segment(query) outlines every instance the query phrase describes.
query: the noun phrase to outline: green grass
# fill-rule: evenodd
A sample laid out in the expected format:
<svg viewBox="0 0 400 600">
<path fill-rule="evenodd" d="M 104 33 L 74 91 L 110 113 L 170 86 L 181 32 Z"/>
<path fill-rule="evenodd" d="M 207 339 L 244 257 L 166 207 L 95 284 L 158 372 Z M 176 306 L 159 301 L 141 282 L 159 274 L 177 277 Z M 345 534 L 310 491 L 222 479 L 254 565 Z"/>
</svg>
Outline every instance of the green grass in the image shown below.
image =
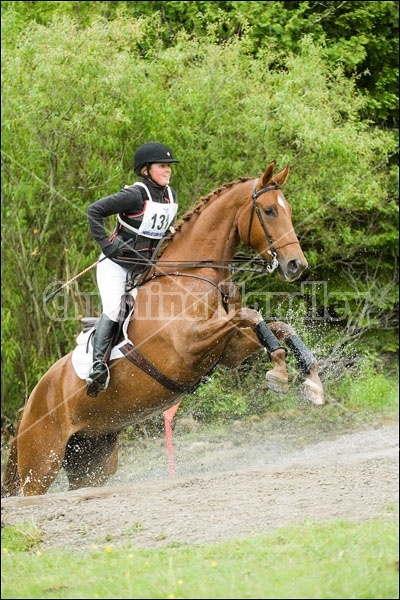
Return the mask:
<svg viewBox="0 0 400 600">
<path fill-rule="evenodd" d="M 398 379 L 381 374 L 376 374 L 372 376 L 356 379 L 349 377 L 338 387 L 338 394 L 346 403 L 347 408 L 362 411 L 372 409 L 381 413 L 387 414 L 398 406 L 399 393 L 398 388 Z"/>
<path fill-rule="evenodd" d="M 43 534 L 41 530 L 33 523 L 28 523 L 26 524 L 9 527 L 2 528 L 1 541 L 2 548 L 4 548 L 8 551 L 12 551 L 14 552 L 31 550 L 39 547 Z"/>
<path fill-rule="evenodd" d="M 398 598 L 398 518 L 394 516 L 357 524 L 341 521 L 320 524 L 307 520 L 300 526 L 277 530 L 276 532 L 218 544 L 197 546 L 176 545 L 160 550 L 140 550 L 130 546 L 114 548 L 109 546 L 95 548 L 85 553 L 33 549 L 27 541 L 26 550 L 14 547 L 12 528 L 8 526 L 2 548 L 2 598 L 65 598 L 216 598 L 320 598 Z"/>
</svg>

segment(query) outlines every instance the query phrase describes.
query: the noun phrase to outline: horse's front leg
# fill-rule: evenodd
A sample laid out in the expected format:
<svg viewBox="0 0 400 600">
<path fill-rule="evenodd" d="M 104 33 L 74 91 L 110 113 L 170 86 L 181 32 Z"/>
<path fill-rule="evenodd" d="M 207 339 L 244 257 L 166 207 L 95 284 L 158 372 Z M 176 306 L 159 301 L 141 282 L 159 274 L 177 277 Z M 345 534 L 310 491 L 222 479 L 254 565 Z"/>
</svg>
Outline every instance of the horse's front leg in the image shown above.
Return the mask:
<svg viewBox="0 0 400 600">
<path fill-rule="evenodd" d="M 288 376 L 286 364 L 286 349 L 280 344 L 279 340 L 271 330 L 271 328 L 262 320 L 256 325 L 255 332 L 259 341 L 268 353 L 270 359 L 274 368 L 266 372 L 266 386 L 274 392 L 286 394 L 289 388 L 288 381 Z"/>
<path fill-rule="evenodd" d="M 275 392 L 288 393 L 288 377 L 286 365 L 286 351 L 280 343 L 281 340 L 291 349 L 296 359 L 298 367 L 306 377 L 303 383 L 303 389 L 306 399 L 317 405 L 324 405 L 324 393 L 318 372 L 318 364 L 314 356 L 297 335 L 291 326 L 282 322 L 272 322 L 267 325 L 258 312 L 251 309 L 243 308 L 236 312 L 233 321 L 242 326 L 237 330 L 226 347 L 221 362 L 227 366 L 235 366 L 258 349 L 260 343 L 267 351 L 274 367 L 266 373 L 266 385 Z"/>
<path fill-rule="evenodd" d="M 267 352 L 272 363 L 273 368 L 266 373 L 266 383 L 268 388 L 278 393 L 288 393 L 288 376 L 286 366 L 286 351 L 282 346 L 263 320 L 261 314 L 253 309 L 246 308 L 242 308 L 236 312 L 232 322 L 237 325 L 234 333 L 225 347 L 219 363 L 229 368 L 233 368 L 241 363 L 244 359 L 260 350 L 260 344 Z"/>
<path fill-rule="evenodd" d="M 256 352 L 260 350 L 260 343 L 253 329 L 247 328 L 243 329 L 238 329 L 227 344 L 221 357 L 219 364 L 226 366 L 228 368 L 233 368 L 239 365 L 244 360 Z M 266 383 L 268 388 L 279 393 L 287 393 L 288 389 L 288 377 L 286 367 L 286 353 L 282 347 L 268 353 L 274 368 L 266 372 Z"/>
<path fill-rule="evenodd" d="M 287 345 L 293 353 L 297 362 L 297 366 L 305 376 L 302 386 L 305 397 L 315 405 L 321 405 L 325 404 L 323 387 L 318 372 L 318 365 L 317 361 L 311 352 L 298 336 L 290 325 L 277 321 L 268 324 L 269 329 L 276 337 Z"/>
</svg>

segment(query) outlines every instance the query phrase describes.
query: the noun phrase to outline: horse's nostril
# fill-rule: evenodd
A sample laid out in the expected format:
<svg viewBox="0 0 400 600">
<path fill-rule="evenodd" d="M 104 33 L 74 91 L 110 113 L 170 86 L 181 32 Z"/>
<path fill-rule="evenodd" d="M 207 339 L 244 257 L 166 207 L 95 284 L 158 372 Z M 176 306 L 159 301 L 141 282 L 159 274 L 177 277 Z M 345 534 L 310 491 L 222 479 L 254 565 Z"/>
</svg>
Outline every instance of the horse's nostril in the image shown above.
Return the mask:
<svg viewBox="0 0 400 600">
<path fill-rule="evenodd" d="M 287 267 L 288 274 L 292 276 L 298 275 L 303 271 L 304 267 L 304 265 L 299 260 L 295 259 L 288 262 Z"/>
</svg>

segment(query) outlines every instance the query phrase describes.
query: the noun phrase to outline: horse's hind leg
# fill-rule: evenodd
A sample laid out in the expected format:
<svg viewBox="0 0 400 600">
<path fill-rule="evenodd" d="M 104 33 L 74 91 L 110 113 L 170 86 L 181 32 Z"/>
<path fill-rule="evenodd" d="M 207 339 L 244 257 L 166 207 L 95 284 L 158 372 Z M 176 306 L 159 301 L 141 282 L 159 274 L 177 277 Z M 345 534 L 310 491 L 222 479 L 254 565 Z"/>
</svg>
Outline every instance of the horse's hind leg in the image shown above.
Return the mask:
<svg viewBox="0 0 400 600">
<path fill-rule="evenodd" d="M 2 482 L 1 493 L 1 497 L 18 496 L 21 490 L 18 472 L 18 454 L 17 439 L 15 436 L 10 445 L 10 449 L 8 458 Z"/>
<path fill-rule="evenodd" d="M 18 470 L 22 493 L 26 496 L 45 494 L 59 473 L 64 453 L 65 443 L 60 432 L 55 427 L 48 426 L 48 419 L 44 419 L 41 423 L 36 423 L 30 428 L 20 429 L 18 436 Z"/>
<path fill-rule="evenodd" d="M 94 437 L 85 437 L 79 434 L 72 436 L 67 445 L 63 463 L 64 468 L 68 478 L 70 490 L 77 489 L 84 487 L 101 486 L 116 472 L 118 464 L 118 433 L 112 433 Z"/>
</svg>

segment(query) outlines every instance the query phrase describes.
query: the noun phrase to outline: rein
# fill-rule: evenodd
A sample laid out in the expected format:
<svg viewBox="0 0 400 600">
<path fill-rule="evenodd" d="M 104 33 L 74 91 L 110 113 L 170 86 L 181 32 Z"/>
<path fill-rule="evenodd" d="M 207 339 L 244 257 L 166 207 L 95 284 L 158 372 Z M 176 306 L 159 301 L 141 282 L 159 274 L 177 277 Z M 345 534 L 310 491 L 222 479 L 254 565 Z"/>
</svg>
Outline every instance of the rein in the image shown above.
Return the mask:
<svg viewBox="0 0 400 600">
<path fill-rule="evenodd" d="M 150 276 L 146 278 L 142 281 L 138 282 L 138 285 L 143 285 L 148 282 L 160 277 L 167 276 L 178 276 L 189 277 L 202 280 L 207 282 L 211 285 L 215 287 L 221 295 L 224 308 L 227 313 L 228 311 L 229 301 L 231 294 L 235 289 L 235 285 L 233 283 L 229 285 L 230 289 L 226 293 L 223 289 L 224 283 L 220 284 L 211 279 L 201 275 L 195 274 L 184 273 L 177 271 L 172 271 L 163 273 L 165 272 L 154 273 Z"/>
<path fill-rule="evenodd" d="M 154 272 L 149 276 L 150 270 L 155 267 L 193 269 L 205 268 L 218 269 L 230 269 L 234 270 L 234 263 L 247 263 L 247 265 L 262 267 L 262 270 L 253 268 L 241 267 L 240 270 L 258 273 L 262 273 L 266 271 L 270 273 L 274 272 L 279 266 L 276 250 L 296 242 L 288 242 L 275 249 L 273 242 L 267 230 L 266 225 L 257 202 L 258 197 L 267 192 L 282 189 L 275 182 L 257 191 L 256 190 L 258 179 L 254 179 L 252 189 L 252 207 L 247 238 L 247 244 L 250 246 L 251 231 L 255 214 L 256 214 L 268 244 L 268 248 L 267 252 L 271 257 L 271 261 L 243 256 L 234 257 L 231 259 L 219 260 L 218 262 L 213 259 L 206 259 L 195 261 L 176 260 L 172 262 L 156 260 L 155 256 L 159 247 L 157 247 L 151 259 L 139 258 L 132 259 L 120 257 L 119 261 L 134 265 L 143 264 L 149 267 L 138 276 L 130 277 L 128 272 L 126 287 L 127 292 L 157 278 L 167 276 L 175 276 L 190 277 L 203 280 L 207 282 L 218 290 L 222 297 L 223 304 L 226 311 L 228 306 L 231 290 L 227 293 L 223 291 L 220 284 L 211 279 L 201 275 L 185 273 L 177 270 L 162 272 Z"/>
<path fill-rule="evenodd" d="M 149 269 L 156 266 L 168 267 L 197 268 L 208 268 L 219 269 L 236 268 L 230 266 L 236 263 L 246 263 L 250 265 L 256 265 L 265 268 L 268 263 L 264 259 L 242 256 L 238 256 L 231 259 L 222 259 L 217 262 L 212 259 L 207 259 L 194 261 L 176 260 L 172 262 L 168 261 L 156 260 L 140 258 L 129 258 L 119 257 L 118 260 L 129 264 L 138 265 L 142 264 L 147 265 Z M 243 268 L 240 270 L 259 273 L 264 272 L 257 269 L 247 268 Z"/>
<path fill-rule="evenodd" d="M 275 183 L 267 186 L 256 192 L 256 186 L 258 179 L 254 179 L 252 189 L 252 207 L 247 238 L 247 244 L 250 246 L 251 229 L 255 213 L 258 218 L 268 244 L 268 249 L 267 253 L 271 256 L 271 261 L 269 264 L 266 260 L 247 257 L 237 257 L 227 260 L 221 260 L 217 262 L 212 259 L 199 260 L 194 262 L 181 260 L 170 262 L 159 260 L 155 260 L 155 256 L 159 247 L 157 247 L 151 259 L 141 259 L 139 258 L 131 259 L 120 257 L 118 261 L 130 264 L 145 264 L 149 267 L 143 274 L 145 278 L 147 271 L 155 266 L 174 267 L 179 266 L 186 268 L 202 268 L 225 269 L 237 262 L 247 262 L 247 264 L 261 266 L 269 273 L 274 272 L 279 266 L 276 250 L 296 242 L 289 242 L 276 248 L 274 246 L 271 238 L 268 233 L 267 229 L 257 202 L 257 198 L 263 194 L 273 190 L 280 190 L 280 186 Z M 246 271 L 259 273 L 263 272 L 258 269 L 246 268 L 242 268 L 241 271 Z M 185 275 L 180 273 L 175 272 L 164 274 L 177 275 Z M 226 263 L 225 265 L 220 263 Z M 201 276 L 195 276 L 201 278 Z"/>
<path fill-rule="evenodd" d="M 270 266 L 264 259 L 253 258 L 244 256 L 238 256 L 231 259 L 223 260 L 216 262 L 212 259 L 208 259 L 196 261 L 189 261 L 179 260 L 172 262 L 157 260 L 159 261 L 144 259 L 126 259 L 122 261 L 131 264 L 146 264 L 148 267 L 141 275 L 130 278 L 128 270 L 126 285 L 125 288 L 127 292 L 159 277 L 166 276 L 181 276 L 201 279 L 216 287 L 221 294 L 224 306 L 227 306 L 230 297 L 222 291 L 219 284 L 213 280 L 202 275 L 185 273 L 176 270 L 164 272 L 155 272 L 149 275 L 149 271 L 154 267 L 161 266 L 167 268 L 169 267 L 174 268 L 179 267 L 185 269 L 207 268 L 218 269 L 225 269 L 230 268 L 233 272 L 235 268 L 233 265 L 236 263 L 240 264 L 243 263 L 260 266 L 259 269 L 240 267 L 240 271 L 246 271 L 256 273 L 264 273 L 265 269 L 271 273 Z M 225 261 L 225 265 L 221 264 Z"/>
</svg>

